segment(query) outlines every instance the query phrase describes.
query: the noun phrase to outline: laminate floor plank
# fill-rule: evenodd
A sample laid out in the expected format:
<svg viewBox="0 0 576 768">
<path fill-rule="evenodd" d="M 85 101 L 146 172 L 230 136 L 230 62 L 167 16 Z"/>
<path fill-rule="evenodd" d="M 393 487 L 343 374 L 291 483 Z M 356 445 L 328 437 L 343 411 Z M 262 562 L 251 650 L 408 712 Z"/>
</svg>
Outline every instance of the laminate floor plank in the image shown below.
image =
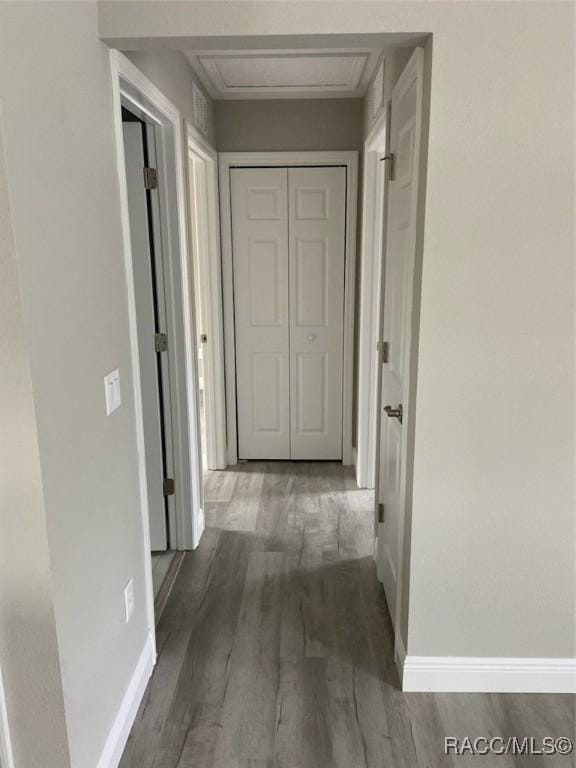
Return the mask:
<svg viewBox="0 0 576 768">
<path fill-rule="evenodd" d="M 273 754 L 276 716 L 276 705 L 279 675 L 280 626 L 282 583 L 285 554 L 275 552 L 256 552 L 251 555 L 246 575 L 238 624 L 230 661 L 230 669 L 223 706 L 221 727 L 214 757 L 214 766 L 226 768 L 239 758 L 251 760 L 267 760 Z"/>
<path fill-rule="evenodd" d="M 210 505 L 206 521 L 208 525 L 224 530 L 239 531 L 255 531 L 261 500 L 261 495 L 264 476 L 251 462 L 245 464 L 237 465 L 242 469 L 236 472 L 233 496 L 225 503 L 219 501 Z"/>
<path fill-rule="evenodd" d="M 204 473 L 204 498 L 206 502 L 229 502 L 233 497 L 236 483 L 238 476 L 238 468 L 244 465 L 238 465 L 226 471 L 208 471 Z"/>
<path fill-rule="evenodd" d="M 575 765 L 572 757 L 515 756 L 459 757 L 444 754 L 444 737 L 574 735 L 574 697 L 556 695 L 402 694 L 394 659 L 394 634 L 383 591 L 377 580 L 373 558 L 374 495 L 356 488 L 353 469 L 334 462 L 255 462 L 243 463 L 222 472 L 205 473 L 206 527 L 199 549 L 186 553 L 158 624 L 157 637 L 158 660 L 124 752 L 120 768 L 469 768 L 561 768 Z"/>
<path fill-rule="evenodd" d="M 147 689 L 126 747 L 119 768 L 153 768 L 158 750 L 189 642 L 189 632 L 173 632 L 162 636 L 162 642 L 158 644 L 158 663 L 153 677 Z"/>
<path fill-rule="evenodd" d="M 332 747 L 328 690 L 326 672 L 326 658 L 301 657 L 281 659 L 276 711 L 274 757 L 273 762 L 274 768 L 317 768 L 317 766 L 332 766 L 333 756 Z"/>
</svg>

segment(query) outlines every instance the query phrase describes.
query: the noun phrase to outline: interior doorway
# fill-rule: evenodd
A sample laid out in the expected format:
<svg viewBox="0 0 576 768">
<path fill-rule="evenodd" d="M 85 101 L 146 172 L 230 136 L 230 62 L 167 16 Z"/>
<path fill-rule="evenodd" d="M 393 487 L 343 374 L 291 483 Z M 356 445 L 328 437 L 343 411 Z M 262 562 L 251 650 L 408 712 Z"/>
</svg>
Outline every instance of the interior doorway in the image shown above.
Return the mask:
<svg viewBox="0 0 576 768">
<path fill-rule="evenodd" d="M 357 186 L 357 151 L 323 151 L 319 152 L 276 152 L 224 153 L 220 155 L 221 222 L 226 356 L 226 403 L 229 464 L 264 456 L 277 459 L 330 459 L 352 464 L 354 305 Z M 242 187 L 242 180 L 254 175 L 263 177 L 254 181 L 254 194 Z M 308 379 L 310 393 L 302 397 Z M 335 259 L 329 270 L 328 255 Z M 259 343 L 276 347 L 256 348 Z M 302 269 L 305 260 L 310 273 Z M 245 303 L 252 296 L 252 307 Z"/>
<path fill-rule="evenodd" d="M 192 124 L 188 124 L 188 175 L 190 239 L 194 286 L 200 422 L 203 470 L 226 469 L 226 431 L 222 287 L 220 243 L 217 153 Z"/>
<path fill-rule="evenodd" d="M 237 405 L 239 459 L 342 460 L 342 400 L 346 179 L 345 166 L 305 168 L 236 168 L 231 171 Z"/>
<path fill-rule="evenodd" d="M 193 285 L 188 254 L 185 151 L 180 113 L 152 83 L 122 54 L 113 51 L 111 55 L 115 104 L 115 128 L 128 298 L 135 421 L 138 450 L 147 614 L 150 637 L 154 637 L 155 625 L 167 598 L 166 583 L 173 582 L 181 562 L 183 551 L 197 547 L 204 527 L 203 496 L 198 415 L 198 390 L 194 345 L 195 329 Z"/>
<path fill-rule="evenodd" d="M 134 270 L 145 439 L 149 522 L 152 552 L 165 552 L 174 542 L 174 464 L 170 394 L 170 372 L 167 359 L 168 347 L 166 304 L 158 190 L 158 162 L 154 125 L 146 122 L 127 108 L 122 107 L 122 120 L 130 228 Z"/>
<path fill-rule="evenodd" d="M 172 416 L 167 313 L 167 299 L 165 287 L 160 203 L 158 189 L 158 169 L 160 157 L 156 146 L 157 127 L 123 105 L 122 118 L 124 151 L 134 277 L 143 413 L 153 593 L 157 616 L 163 586 L 172 570 L 176 552 L 174 461 Z"/>
</svg>

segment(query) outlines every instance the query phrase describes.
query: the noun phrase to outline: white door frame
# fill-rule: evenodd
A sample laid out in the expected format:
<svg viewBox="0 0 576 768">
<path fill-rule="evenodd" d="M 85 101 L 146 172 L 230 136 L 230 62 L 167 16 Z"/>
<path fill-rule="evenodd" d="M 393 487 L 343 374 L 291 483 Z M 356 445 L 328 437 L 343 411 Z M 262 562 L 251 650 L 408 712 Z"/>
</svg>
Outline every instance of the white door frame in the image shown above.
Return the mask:
<svg viewBox="0 0 576 768">
<path fill-rule="evenodd" d="M 178 111 L 155 86 L 120 52 L 111 50 L 111 60 L 115 133 L 128 300 L 128 311 L 139 474 L 148 628 L 155 649 L 155 624 L 146 477 L 145 450 L 136 311 L 122 124 L 121 108 L 124 104 L 163 128 L 165 168 L 160 169 L 160 188 L 165 196 L 163 208 L 170 218 L 165 222 L 171 235 L 166 256 L 168 263 L 168 332 L 172 347 L 171 373 L 176 477 L 176 545 L 179 550 L 197 547 L 204 527 L 201 460 L 199 439 L 198 386 L 197 380 L 192 276 L 190 272 L 187 245 L 188 241 L 185 179 L 183 122 Z M 179 291 L 181 307 L 174 301 Z"/>
<path fill-rule="evenodd" d="M 222 270 L 220 240 L 220 212 L 218 186 L 218 156 L 216 150 L 198 131 L 192 124 L 187 123 L 187 133 L 189 168 L 189 179 L 192 175 L 191 162 L 201 160 L 205 165 L 208 230 L 206 234 L 206 247 L 200 256 L 203 260 L 203 272 L 207 277 L 206 286 L 197 286 L 197 290 L 202 292 L 206 307 L 208 319 L 208 343 L 204 350 L 203 363 L 210 386 L 205 389 L 206 429 L 207 433 L 206 446 L 207 469 L 225 469 L 227 465 L 226 444 L 226 414 L 224 352 L 224 333 L 222 287 Z M 189 201 L 190 219 L 190 230 L 192 227 L 192 218 L 191 201 Z"/>
<path fill-rule="evenodd" d="M 406 515 L 406 505 L 410 503 L 409 499 L 412 479 L 412 467 L 414 451 L 415 388 L 416 384 L 415 369 L 417 358 L 417 328 L 413 308 L 420 301 L 417 289 L 419 278 L 418 265 L 421 245 L 418 238 L 418 229 L 422 222 L 424 210 L 421 193 L 423 148 L 422 143 L 424 84 L 424 50 L 420 47 L 416 47 L 393 89 L 405 87 L 405 82 L 416 76 L 419 81 L 417 96 L 415 130 L 415 146 L 413 159 L 414 167 L 418 169 L 413 191 L 414 216 L 410 226 L 411 247 L 409 260 L 406 265 L 407 284 L 410 288 L 404 310 L 407 319 L 406 332 L 406 367 L 403 399 L 405 436 L 403 441 L 401 461 L 402 513 L 398 536 L 398 554 L 396 600 L 396 608 L 394 620 L 395 634 L 394 657 L 401 677 L 406 652 L 401 634 L 401 618 L 404 583 L 404 539 Z M 383 327 L 384 295 L 382 290 L 381 299 L 381 318 L 380 333 L 387 331 Z M 381 419 L 381 393 L 379 392 L 378 443 L 380 439 Z M 375 498 L 376 511 L 380 500 L 380 490 L 377 483 Z M 387 107 L 387 112 L 391 111 L 391 102 Z M 388 167 L 386 179 L 390 179 Z M 376 539 L 375 552 L 379 544 Z M 382 380 L 381 370 L 378 381 Z M 381 286 L 384 287 L 384 275 Z M 378 456 L 378 463 L 383 459 Z"/>
<path fill-rule="evenodd" d="M 5 693 L 2 674 L 2 670 L 0 668 L 0 764 L 1 768 L 15 768 L 15 765 L 10 734 Z"/>
<path fill-rule="evenodd" d="M 362 488 L 375 488 L 376 478 L 377 436 L 379 389 L 381 370 L 378 344 L 381 340 L 383 299 L 385 219 L 387 164 L 382 161 L 387 143 L 389 107 L 387 106 L 382 112 L 364 143 L 363 168 L 361 258 L 361 277 L 359 321 L 357 448 L 356 473 L 358 486 Z"/>
<path fill-rule="evenodd" d="M 222 263 L 224 306 L 228 463 L 232 465 L 238 463 L 237 434 L 236 386 L 233 281 L 232 234 L 230 185 L 230 171 L 231 167 L 336 166 L 345 166 L 347 170 L 345 269 L 343 366 L 343 443 L 342 464 L 353 464 L 352 434 L 353 408 L 353 378 L 356 245 L 358 151 L 320 151 L 316 152 L 239 152 L 219 154 Z"/>
</svg>

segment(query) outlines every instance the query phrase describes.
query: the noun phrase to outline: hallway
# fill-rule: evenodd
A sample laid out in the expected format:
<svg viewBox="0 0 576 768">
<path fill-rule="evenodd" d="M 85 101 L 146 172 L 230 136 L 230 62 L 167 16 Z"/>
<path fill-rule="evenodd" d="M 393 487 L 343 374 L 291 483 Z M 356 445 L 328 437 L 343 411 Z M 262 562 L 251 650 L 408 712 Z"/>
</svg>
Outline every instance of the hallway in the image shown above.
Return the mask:
<svg viewBox="0 0 576 768">
<path fill-rule="evenodd" d="M 210 472 L 206 479 L 206 529 L 199 549 L 187 553 L 157 629 L 158 661 L 121 761 L 121 768 L 405 768 L 457 765 L 490 765 L 491 757 L 445 757 L 444 736 L 558 736 L 572 732 L 573 697 L 559 695 L 401 694 L 394 661 L 391 623 L 372 559 L 372 493 L 357 489 L 352 468 L 333 463 L 250 462 L 223 472 Z M 498 766 L 570 765 L 571 757 L 501 757 Z"/>
</svg>

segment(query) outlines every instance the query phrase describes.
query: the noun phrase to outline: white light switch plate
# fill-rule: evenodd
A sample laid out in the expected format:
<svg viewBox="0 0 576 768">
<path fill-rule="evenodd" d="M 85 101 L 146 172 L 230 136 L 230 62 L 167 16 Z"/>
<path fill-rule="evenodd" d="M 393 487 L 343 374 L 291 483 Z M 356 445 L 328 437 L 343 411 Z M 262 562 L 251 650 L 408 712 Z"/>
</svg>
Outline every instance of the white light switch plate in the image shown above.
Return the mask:
<svg viewBox="0 0 576 768">
<path fill-rule="evenodd" d="M 107 415 L 109 415 L 121 405 L 120 374 L 118 369 L 115 370 L 106 375 L 104 379 L 105 392 L 106 410 Z"/>
<path fill-rule="evenodd" d="M 127 624 L 130 620 L 134 611 L 134 590 L 133 579 L 131 578 L 125 588 L 124 592 L 125 614 L 125 618 Z"/>
</svg>

